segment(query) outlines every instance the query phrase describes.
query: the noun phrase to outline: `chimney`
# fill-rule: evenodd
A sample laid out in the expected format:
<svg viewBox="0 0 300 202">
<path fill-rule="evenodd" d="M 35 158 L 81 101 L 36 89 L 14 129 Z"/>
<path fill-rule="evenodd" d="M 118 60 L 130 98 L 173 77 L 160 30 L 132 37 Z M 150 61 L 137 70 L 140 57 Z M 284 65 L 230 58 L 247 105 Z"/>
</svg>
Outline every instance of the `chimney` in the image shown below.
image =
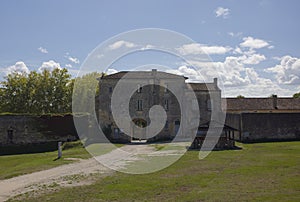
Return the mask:
<svg viewBox="0 0 300 202">
<path fill-rule="evenodd" d="M 273 103 L 273 107 L 274 109 L 278 109 L 277 102 L 277 95 L 272 94 L 274 95 L 272 95 Z"/>
<path fill-rule="evenodd" d="M 157 70 L 158 69 L 152 69 L 152 75 L 155 76 L 156 76 Z"/>
<path fill-rule="evenodd" d="M 215 78 L 213 80 L 214 85 L 217 87 L 218 85 L 218 80 L 219 79 Z"/>
</svg>

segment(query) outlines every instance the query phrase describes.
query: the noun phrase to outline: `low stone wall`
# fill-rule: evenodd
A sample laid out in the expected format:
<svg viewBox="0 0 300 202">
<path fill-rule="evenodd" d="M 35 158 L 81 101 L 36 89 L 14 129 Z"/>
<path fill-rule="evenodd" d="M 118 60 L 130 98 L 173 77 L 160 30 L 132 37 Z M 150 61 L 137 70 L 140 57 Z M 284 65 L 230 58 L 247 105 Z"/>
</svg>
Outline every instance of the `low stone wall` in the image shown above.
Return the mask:
<svg viewBox="0 0 300 202">
<path fill-rule="evenodd" d="M 235 139 L 242 142 L 252 142 L 275 141 L 300 140 L 300 113 L 246 113 L 234 114 L 227 113 L 226 124 L 232 127 L 239 129 L 240 131 L 235 133 Z"/>
<path fill-rule="evenodd" d="M 66 141 L 71 141 L 78 140 L 78 136 L 73 122 L 73 115 L 44 115 L 40 116 L 28 115 L 0 115 L 0 146 L 18 145 L 35 144 L 40 144 L 49 142 Z"/>
</svg>

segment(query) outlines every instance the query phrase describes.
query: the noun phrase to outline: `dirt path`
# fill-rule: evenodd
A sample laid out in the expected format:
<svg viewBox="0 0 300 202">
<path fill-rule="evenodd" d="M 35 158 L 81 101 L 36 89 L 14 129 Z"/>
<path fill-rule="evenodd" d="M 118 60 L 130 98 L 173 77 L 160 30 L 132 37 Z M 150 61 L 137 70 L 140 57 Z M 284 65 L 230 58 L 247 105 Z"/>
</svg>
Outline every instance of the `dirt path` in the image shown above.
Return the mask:
<svg viewBox="0 0 300 202">
<path fill-rule="evenodd" d="M 131 169 L 131 165 L 136 165 L 138 161 L 144 163 L 154 156 L 169 156 L 168 158 L 179 155 L 178 150 L 162 151 L 157 151 L 153 145 L 145 144 L 140 144 L 138 145 L 126 145 L 120 148 L 114 150 L 106 154 L 89 159 L 83 160 L 82 159 L 78 162 L 73 163 L 60 166 L 46 170 L 20 176 L 5 180 L 0 180 L 0 201 L 4 201 L 14 196 L 32 191 L 39 193 L 44 191 L 43 188 L 56 187 L 56 189 L 65 186 L 76 186 L 80 185 L 91 184 L 100 177 L 112 174 L 116 170 Z M 104 164 L 99 164 L 99 161 Z"/>
<path fill-rule="evenodd" d="M 136 154 L 140 154 L 154 150 L 154 148 L 148 145 L 126 145 L 121 148 L 100 156 L 95 157 L 100 160 L 108 167 L 103 166 L 97 161 L 93 158 L 65 165 L 60 166 L 46 170 L 24 175 L 5 180 L 0 180 L 0 201 L 4 201 L 14 196 L 35 190 L 39 186 L 47 184 L 55 183 L 62 186 L 68 185 L 67 181 L 71 179 L 75 175 L 87 176 L 94 173 L 103 174 L 103 175 L 112 173 L 114 169 L 123 168 L 127 165 L 135 161 L 139 160 Z M 81 179 L 80 185 L 85 184 L 84 179 Z"/>
</svg>

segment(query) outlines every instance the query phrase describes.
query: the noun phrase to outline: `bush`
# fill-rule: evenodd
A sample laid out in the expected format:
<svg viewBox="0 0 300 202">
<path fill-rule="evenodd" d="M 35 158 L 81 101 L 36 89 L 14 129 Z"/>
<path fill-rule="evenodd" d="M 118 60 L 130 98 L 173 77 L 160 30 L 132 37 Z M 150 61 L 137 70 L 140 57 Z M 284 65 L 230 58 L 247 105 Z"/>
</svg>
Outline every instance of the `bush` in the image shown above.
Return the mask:
<svg viewBox="0 0 300 202">
<path fill-rule="evenodd" d="M 65 150 L 73 148 L 82 148 L 84 147 L 83 143 L 79 140 L 78 141 L 68 142 L 63 143 L 62 148 L 62 150 Z"/>
</svg>

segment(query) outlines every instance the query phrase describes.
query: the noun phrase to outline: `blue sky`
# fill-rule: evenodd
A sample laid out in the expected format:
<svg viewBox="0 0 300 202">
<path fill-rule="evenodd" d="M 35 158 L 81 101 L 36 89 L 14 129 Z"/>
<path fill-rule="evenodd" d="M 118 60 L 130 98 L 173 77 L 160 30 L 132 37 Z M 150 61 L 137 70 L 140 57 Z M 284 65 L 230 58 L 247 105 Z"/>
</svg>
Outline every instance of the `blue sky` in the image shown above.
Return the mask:
<svg viewBox="0 0 300 202">
<path fill-rule="evenodd" d="M 82 63 L 91 51 L 100 43 L 120 33 L 134 29 L 149 28 L 156 28 L 169 29 L 183 34 L 193 39 L 196 43 L 182 47 L 186 54 L 192 54 L 200 48 L 205 49 L 212 59 L 216 68 L 220 68 L 221 78 L 224 82 L 224 96 L 234 96 L 241 94 L 248 96 L 268 96 L 273 93 L 282 96 L 290 96 L 294 93 L 300 91 L 300 49 L 299 42 L 300 30 L 299 23 L 300 15 L 299 11 L 300 2 L 296 0 L 256 0 L 240 1 L 236 0 L 220 1 L 171 1 L 167 0 L 135 1 L 79 1 L 75 0 L 65 1 L 46 0 L 42 1 L 30 1 L 2 0 L 0 4 L 0 73 L 1 77 L 14 70 L 22 71 L 37 70 L 45 68 L 64 67 L 68 68 L 73 75 L 77 73 Z M 115 64 L 112 68 L 116 70 L 130 68 L 130 62 L 140 59 L 142 64 L 144 57 L 139 57 L 126 59 Z M 172 64 L 165 62 L 180 73 L 187 74 L 189 66 L 181 64 L 177 61 Z M 153 53 L 150 59 L 155 57 Z M 212 79 L 207 75 L 208 80 Z"/>
</svg>

